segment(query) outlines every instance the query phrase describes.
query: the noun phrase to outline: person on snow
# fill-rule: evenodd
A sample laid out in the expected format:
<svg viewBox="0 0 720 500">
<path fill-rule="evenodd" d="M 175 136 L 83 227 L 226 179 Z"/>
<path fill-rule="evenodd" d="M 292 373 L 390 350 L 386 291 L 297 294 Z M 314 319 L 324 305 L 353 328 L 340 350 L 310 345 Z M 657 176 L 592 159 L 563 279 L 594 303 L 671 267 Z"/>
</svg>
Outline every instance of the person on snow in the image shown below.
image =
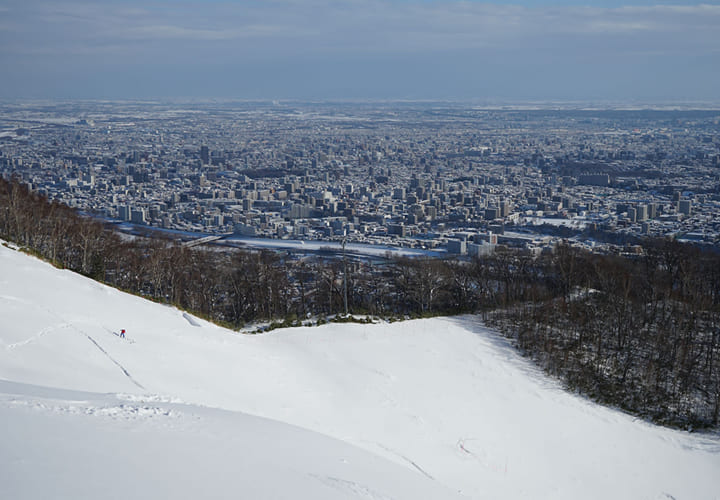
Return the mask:
<svg viewBox="0 0 720 500">
<path fill-rule="evenodd" d="M 125 329 L 121 329 L 120 333 L 120 337 L 123 338 L 125 338 Z"/>
</svg>

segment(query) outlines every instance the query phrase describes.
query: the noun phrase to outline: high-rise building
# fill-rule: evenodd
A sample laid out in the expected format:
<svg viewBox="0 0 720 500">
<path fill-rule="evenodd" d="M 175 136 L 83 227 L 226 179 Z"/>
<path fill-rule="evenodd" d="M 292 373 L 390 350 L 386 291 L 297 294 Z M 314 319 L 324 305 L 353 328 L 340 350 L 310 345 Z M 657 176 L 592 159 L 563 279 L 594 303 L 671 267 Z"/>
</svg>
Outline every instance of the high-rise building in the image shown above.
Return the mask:
<svg viewBox="0 0 720 500">
<path fill-rule="evenodd" d="M 131 217 L 131 207 L 128 205 L 122 205 L 118 207 L 118 218 L 124 221 L 130 221 Z"/>
<path fill-rule="evenodd" d="M 144 208 L 131 209 L 131 222 L 138 224 L 146 224 L 146 214 Z"/>
<path fill-rule="evenodd" d="M 678 204 L 678 211 L 683 214 L 688 216 L 691 215 L 692 211 L 692 201 L 690 200 L 680 200 Z"/>
<path fill-rule="evenodd" d="M 448 253 L 454 254 L 458 254 L 463 255 L 467 253 L 467 242 L 457 239 L 448 239 L 447 245 L 447 249 Z"/>
<path fill-rule="evenodd" d="M 637 218 L 637 212 L 636 208 L 632 207 L 628 207 L 627 210 L 627 215 L 628 219 L 632 222 L 636 222 Z"/>
<path fill-rule="evenodd" d="M 655 203 L 649 203 L 647 206 L 647 214 L 648 218 L 653 219 L 657 217 L 657 204 Z"/>
<path fill-rule="evenodd" d="M 512 209 L 511 206 L 510 202 L 508 200 L 504 200 L 500 203 L 499 208 L 499 217 L 506 217 L 510 214 Z"/>
<path fill-rule="evenodd" d="M 210 154 L 208 146 L 203 145 L 200 149 L 200 153 L 201 163 L 204 165 L 208 165 L 210 162 Z"/>
<path fill-rule="evenodd" d="M 498 219 L 500 210 L 496 207 L 489 207 L 485 209 L 485 219 L 490 220 Z"/>
</svg>

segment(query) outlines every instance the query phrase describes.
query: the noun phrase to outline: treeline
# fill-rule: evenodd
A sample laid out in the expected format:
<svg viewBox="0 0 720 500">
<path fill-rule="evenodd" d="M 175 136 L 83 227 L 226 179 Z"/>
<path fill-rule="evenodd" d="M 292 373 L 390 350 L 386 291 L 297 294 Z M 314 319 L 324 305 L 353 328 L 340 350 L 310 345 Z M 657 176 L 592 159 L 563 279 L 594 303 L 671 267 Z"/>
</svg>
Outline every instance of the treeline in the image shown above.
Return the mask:
<svg viewBox="0 0 720 500">
<path fill-rule="evenodd" d="M 454 313 L 475 310 L 483 290 L 490 290 L 489 286 L 479 287 L 471 279 L 472 274 L 461 264 L 431 259 L 399 259 L 384 265 L 375 265 L 362 261 L 343 261 L 332 256 L 300 257 L 276 252 L 213 248 L 188 248 L 169 240 L 123 237 L 101 223 L 34 192 L 15 180 L 0 179 L 0 238 L 15 242 L 58 266 L 72 270 L 119 288 L 159 301 L 173 304 L 217 322 L 237 326 L 257 320 L 298 319 L 343 313 L 345 308 L 345 268 L 347 264 L 347 305 L 350 312 L 388 317 Z"/>
<path fill-rule="evenodd" d="M 646 241 L 643 255 L 628 257 L 597 255 L 565 245 L 558 246 L 553 255 L 538 261 L 532 273 L 543 277 L 544 299 L 518 303 L 493 313 L 489 321 L 515 340 L 519 348 L 551 373 L 557 375 L 570 386 L 603 402 L 618 406 L 657 422 L 686 427 L 717 427 L 720 410 L 720 255 L 669 240 Z"/>
<path fill-rule="evenodd" d="M 309 316 L 322 317 L 343 313 L 345 306 L 344 282 L 347 278 L 347 307 L 351 313 L 377 315 L 385 318 L 478 312 L 516 342 L 520 349 L 570 386 L 603 402 L 613 404 L 654 420 L 675 425 L 717 426 L 720 407 L 720 256 L 667 240 L 645 242 L 645 254 L 632 257 L 598 255 L 560 244 L 552 254 L 537 256 L 503 249 L 486 258 L 463 261 L 422 258 L 399 258 L 380 264 L 327 257 L 299 257 L 277 252 L 190 248 L 160 239 L 122 237 L 97 221 L 31 191 L 15 180 L 0 179 L 0 238 L 13 241 L 61 267 L 160 302 L 169 303 L 220 323 L 235 327 L 258 320 L 278 320 L 296 324 Z"/>
</svg>

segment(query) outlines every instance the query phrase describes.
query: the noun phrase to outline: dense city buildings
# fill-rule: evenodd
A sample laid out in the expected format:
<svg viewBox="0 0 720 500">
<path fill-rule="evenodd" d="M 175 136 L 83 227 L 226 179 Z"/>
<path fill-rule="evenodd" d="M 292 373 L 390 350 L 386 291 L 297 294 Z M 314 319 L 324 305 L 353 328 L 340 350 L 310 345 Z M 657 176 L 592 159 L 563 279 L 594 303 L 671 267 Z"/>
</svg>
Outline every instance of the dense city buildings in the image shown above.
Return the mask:
<svg viewBox="0 0 720 500">
<path fill-rule="evenodd" d="M 562 238 L 598 251 L 631 247 L 645 235 L 670 237 L 710 245 L 720 244 L 720 110 L 523 109 L 513 108 L 488 109 L 453 103 L 331 103 L 221 102 L 168 103 L 146 102 L 86 102 L 46 103 L 0 104 L 0 175 L 20 177 L 36 191 L 95 216 L 161 229 L 297 240 L 341 240 L 479 255 L 488 253 L 498 244 L 542 252 Z"/>
</svg>

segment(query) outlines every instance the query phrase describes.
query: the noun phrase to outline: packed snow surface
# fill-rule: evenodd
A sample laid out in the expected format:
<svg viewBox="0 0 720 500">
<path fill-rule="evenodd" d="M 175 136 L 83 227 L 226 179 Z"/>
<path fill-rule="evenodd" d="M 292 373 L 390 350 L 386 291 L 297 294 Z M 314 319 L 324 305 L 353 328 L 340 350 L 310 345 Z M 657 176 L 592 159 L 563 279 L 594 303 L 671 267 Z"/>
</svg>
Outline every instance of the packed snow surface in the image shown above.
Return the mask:
<svg viewBox="0 0 720 500">
<path fill-rule="evenodd" d="M 238 334 L 174 309 L 140 299 L 47 264 L 12 249 L 0 246 L 0 493 L 0 498 L 181 498 L 544 499 L 720 499 L 720 440 L 716 435 L 694 434 L 658 427 L 568 393 L 537 370 L 475 317 L 441 318 L 375 325 L 348 324 L 278 330 L 262 335 Z"/>
</svg>

